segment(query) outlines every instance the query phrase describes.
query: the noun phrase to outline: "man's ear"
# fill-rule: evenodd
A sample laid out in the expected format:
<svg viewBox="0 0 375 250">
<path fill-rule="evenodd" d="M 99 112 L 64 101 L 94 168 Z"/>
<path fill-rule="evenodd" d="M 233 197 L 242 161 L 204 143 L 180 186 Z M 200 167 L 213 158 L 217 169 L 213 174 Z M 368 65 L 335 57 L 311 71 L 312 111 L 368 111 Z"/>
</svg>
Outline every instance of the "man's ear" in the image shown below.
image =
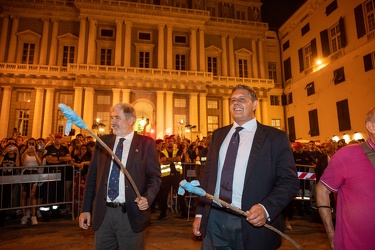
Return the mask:
<svg viewBox="0 0 375 250">
<path fill-rule="evenodd" d="M 375 123 L 370 121 L 369 121 L 367 122 L 366 123 L 366 128 L 371 134 L 375 134 Z"/>
<path fill-rule="evenodd" d="M 258 100 L 254 100 L 253 103 L 253 111 L 255 112 L 256 109 L 258 105 Z"/>
</svg>

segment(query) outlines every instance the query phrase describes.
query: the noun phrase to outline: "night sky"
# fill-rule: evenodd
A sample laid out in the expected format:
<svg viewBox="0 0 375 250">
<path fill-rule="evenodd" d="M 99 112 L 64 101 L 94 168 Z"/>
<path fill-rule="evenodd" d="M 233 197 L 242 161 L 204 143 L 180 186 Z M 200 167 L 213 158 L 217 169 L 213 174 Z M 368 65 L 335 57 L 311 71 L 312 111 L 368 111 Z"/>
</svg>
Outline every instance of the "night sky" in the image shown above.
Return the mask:
<svg viewBox="0 0 375 250">
<path fill-rule="evenodd" d="M 305 1 L 306 3 L 306 0 L 261 0 L 263 4 L 261 12 L 262 12 L 262 21 L 265 22 L 269 23 L 269 28 L 272 30 L 278 29 Z"/>
</svg>

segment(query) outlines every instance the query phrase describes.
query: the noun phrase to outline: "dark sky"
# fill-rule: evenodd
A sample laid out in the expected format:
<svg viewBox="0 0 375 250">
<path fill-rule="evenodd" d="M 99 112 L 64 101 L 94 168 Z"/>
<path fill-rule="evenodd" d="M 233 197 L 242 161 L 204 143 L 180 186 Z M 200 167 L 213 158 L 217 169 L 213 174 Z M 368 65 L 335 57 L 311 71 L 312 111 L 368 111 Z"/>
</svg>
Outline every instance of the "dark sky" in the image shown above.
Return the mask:
<svg viewBox="0 0 375 250">
<path fill-rule="evenodd" d="M 263 4 L 261 12 L 262 12 L 262 21 L 265 22 L 269 23 L 269 28 L 273 30 L 278 28 L 307 0 L 261 0 Z"/>
</svg>

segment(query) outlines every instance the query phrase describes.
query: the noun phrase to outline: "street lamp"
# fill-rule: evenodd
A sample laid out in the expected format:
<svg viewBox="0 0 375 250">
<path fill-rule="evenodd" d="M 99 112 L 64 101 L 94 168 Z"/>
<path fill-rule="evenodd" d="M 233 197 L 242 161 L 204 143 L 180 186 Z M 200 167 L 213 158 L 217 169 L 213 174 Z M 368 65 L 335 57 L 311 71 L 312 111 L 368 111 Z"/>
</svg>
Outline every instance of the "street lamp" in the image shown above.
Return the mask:
<svg viewBox="0 0 375 250">
<path fill-rule="evenodd" d="M 184 138 L 183 127 L 184 121 L 182 118 L 179 122 L 180 126 L 181 124 L 180 131 L 180 137 L 183 138 Z"/>
<path fill-rule="evenodd" d="M 95 122 L 92 126 L 92 130 L 93 129 L 97 130 L 97 135 L 99 136 L 103 134 L 104 134 L 104 130 L 105 124 L 101 123 L 100 120 L 101 120 L 100 118 L 96 118 Z"/>
</svg>

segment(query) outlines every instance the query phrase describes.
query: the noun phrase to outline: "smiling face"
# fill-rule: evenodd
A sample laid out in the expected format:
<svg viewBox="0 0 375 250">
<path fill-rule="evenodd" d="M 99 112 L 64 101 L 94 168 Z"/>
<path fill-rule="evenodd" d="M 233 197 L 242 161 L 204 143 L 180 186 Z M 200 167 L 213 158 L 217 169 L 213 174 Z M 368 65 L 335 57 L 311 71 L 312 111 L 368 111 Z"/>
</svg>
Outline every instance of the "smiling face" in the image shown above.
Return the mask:
<svg viewBox="0 0 375 250">
<path fill-rule="evenodd" d="M 110 115 L 111 123 L 111 127 L 115 135 L 120 136 L 122 137 L 127 135 L 133 131 L 133 127 L 135 122 L 135 117 L 133 116 L 129 113 L 126 115 L 125 114 L 123 110 L 123 109 L 118 106 L 115 106 L 115 107 L 111 109 L 111 117 Z"/>
<path fill-rule="evenodd" d="M 239 88 L 237 88 L 237 89 L 233 91 L 231 96 L 230 99 L 230 111 L 233 118 L 236 123 L 240 126 L 254 118 L 255 117 L 254 113 L 259 101 L 255 100 L 253 101 L 247 89 Z"/>
</svg>

